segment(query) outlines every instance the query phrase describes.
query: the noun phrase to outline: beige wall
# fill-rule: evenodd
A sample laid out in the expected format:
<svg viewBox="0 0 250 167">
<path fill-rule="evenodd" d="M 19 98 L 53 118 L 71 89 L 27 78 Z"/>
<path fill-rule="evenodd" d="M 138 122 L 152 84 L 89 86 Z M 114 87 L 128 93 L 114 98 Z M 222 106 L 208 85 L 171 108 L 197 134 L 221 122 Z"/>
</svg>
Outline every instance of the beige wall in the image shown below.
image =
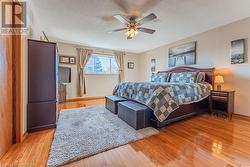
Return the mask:
<svg viewBox="0 0 250 167">
<path fill-rule="evenodd" d="M 248 38 L 247 48 L 250 48 L 250 18 L 249 18 L 218 28 L 214 29 L 204 33 L 196 35 L 186 39 L 176 42 L 172 44 L 163 46 L 149 51 L 141 54 L 139 59 L 140 65 L 139 73 L 140 75 L 140 80 L 143 81 L 149 80 L 150 76 L 150 64 L 151 58 L 156 58 L 156 63 L 157 65 L 156 70 L 165 70 L 169 68 L 167 67 L 168 61 L 168 49 L 171 47 L 188 42 L 197 41 L 197 63 L 195 67 L 217 67 L 217 73 L 222 73 L 225 78 L 225 83 L 222 87 L 226 89 L 231 89 L 236 91 L 235 108 L 235 113 L 250 116 L 250 110 L 248 105 L 250 104 L 250 66 L 249 61 L 250 57 L 250 49 L 248 49 L 247 54 L 248 61 L 245 64 L 231 65 L 230 58 L 230 41 L 243 38 Z"/>
<path fill-rule="evenodd" d="M 113 89 L 117 83 L 118 79 L 118 75 L 112 75 L 106 74 L 108 75 L 88 74 L 90 75 L 86 75 L 86 86 L 87 94 L 84 96 L 87 97 L 100 96 L 111 95 L 113 90 Z M 138 80 L 138 55 L 130 53 L 126 53 L 125 57 L 124 58 L 125 77 L 125 81 L 134 81 Z M 72 82 L 67 84 L 67 98 L 73 98 L 77 97 L 77 81 L 78 83 L 77 65 L 68 65 L 60 64 L 60 66 L 62 66 L 71 67 L 72 71 Z M 77 57 L 76 47 L 72 44 L 58 43 L 59 55 L 62 55 L 73 56 Z M 127 67 L 127 63 L 130 62 L 134 62 L 135 64 L 135 69 L 128 69 Z M 94 50 L 100 52 L 111 53 L 112 51 L 111 50 L 94 48 Z"/>
</svg>

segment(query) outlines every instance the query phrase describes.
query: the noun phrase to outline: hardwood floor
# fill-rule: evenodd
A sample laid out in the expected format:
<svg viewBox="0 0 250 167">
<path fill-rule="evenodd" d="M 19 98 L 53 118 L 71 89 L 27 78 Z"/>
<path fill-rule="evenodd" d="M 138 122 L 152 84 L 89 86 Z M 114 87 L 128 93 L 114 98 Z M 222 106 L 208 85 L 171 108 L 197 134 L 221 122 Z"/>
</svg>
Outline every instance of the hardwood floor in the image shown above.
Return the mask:
<svg viewBox="0 0 250 167">
<path fill-rule="evenodd" d="M 194 167 L 233 167 L 250 167 L 250 121 L 241 117 L 236 116 L 231 120 L 216 117 L 206 114 L 203 115 L 184 120 L 161 129 L 159 134 L 136 142 L 107 151 L 73 163 L 66 165 L 68 167 L 105 167 L 109 166 L 116 167 L 132 167 L 136 166 L 141 167 Z M 53 129 L 40 132 L 29 134 L 22 144 L 18 144 L 13 146 L 8 153 L 4 156 L 0 162 L 0 167 L 5 167 L 9 166 L 14 167 L 41 167 L 46 166 L 46 162 L 48 157 L 49 151 L 53 136 L 54 131 Z M 63 105 L 62 108 L 67 108 L 99 104 L 103 104 L 105 100 L 99 100 L 95 102 L 74 102 Z"/>
<path fill-rule="evenodd" d="M 76 108 L 88 106 L 99 105 L 105 105 L 105 100 L 103 99 L 96 99 L 92 100 L 88 100 L 80 101 L 69 102 L 61 104 L 59 104 L 59 108 L 62 109 Z"/>
</svg>

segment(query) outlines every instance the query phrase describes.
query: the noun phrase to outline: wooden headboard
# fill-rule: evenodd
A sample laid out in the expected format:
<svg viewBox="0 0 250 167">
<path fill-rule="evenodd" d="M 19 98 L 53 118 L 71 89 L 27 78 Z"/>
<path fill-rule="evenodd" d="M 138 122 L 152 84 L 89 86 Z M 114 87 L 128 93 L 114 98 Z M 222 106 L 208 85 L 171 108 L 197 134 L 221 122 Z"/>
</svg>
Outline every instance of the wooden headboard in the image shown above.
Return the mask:
<svg viewBox="0 0 250 167">
<path fill-rule="evenodd" d="M 159 71 L 158 73 L 174 72 L 178 73 L 181 72 L 205 72 L 206 75 L 205 80 L 206 82 L 210 83 L 213 87 L 214 89 L 214 83 L 215 75 L 214 71 L 215 73 L 215 68 L 203 68 L 187 67 L 177 67 L 173 68 L 167 71 Z"/>
</svg>

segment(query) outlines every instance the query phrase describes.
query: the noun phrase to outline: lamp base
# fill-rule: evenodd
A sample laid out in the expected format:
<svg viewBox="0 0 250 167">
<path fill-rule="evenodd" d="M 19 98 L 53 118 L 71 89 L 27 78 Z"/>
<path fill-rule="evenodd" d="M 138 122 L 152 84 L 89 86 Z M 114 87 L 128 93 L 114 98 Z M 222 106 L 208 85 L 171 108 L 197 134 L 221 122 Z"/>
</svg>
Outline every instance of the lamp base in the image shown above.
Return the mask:
<svg viewBox="0 0 250 167">
<path fill-rule="evenodd" d="M 221 85 L 217 85 L 217 90 L 220 91 L 221 91 L 222 86 Z"/>
</svg>

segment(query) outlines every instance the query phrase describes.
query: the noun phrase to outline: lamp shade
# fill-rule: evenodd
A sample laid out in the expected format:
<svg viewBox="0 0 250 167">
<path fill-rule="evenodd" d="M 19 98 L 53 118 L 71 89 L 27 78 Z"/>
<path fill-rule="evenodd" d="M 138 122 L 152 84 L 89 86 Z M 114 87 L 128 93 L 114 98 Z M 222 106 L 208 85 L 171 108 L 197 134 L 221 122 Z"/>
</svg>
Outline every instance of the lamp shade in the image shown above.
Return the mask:
<svg viewBox="0 0 250 167">
<path fill-rule="evenodd" d="M 224 79 L 223 76 L 222 76 L 219 75 L 215 77 L 215 82 L 216 84 L 220 84 L 224 83 Z"/>
</svg>

